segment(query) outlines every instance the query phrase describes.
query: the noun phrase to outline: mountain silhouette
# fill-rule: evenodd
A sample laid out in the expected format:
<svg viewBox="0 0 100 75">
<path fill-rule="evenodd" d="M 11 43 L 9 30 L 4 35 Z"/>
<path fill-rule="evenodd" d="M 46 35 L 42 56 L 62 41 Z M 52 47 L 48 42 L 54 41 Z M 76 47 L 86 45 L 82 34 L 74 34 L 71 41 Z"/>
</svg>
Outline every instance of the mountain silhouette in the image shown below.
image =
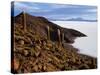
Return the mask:
<svg viewBox="0 0 100 75">
<path fill-rule="evenodd" d="M 75 18 L 73 18 L 63 19 L 57 18 L 59 19 L 55 18 L 48 18 L 49 20 L 54 21 L 76 21 L 89 22 L 97 22 L 97 20 L 92 20 L 86 19 L 79 17 Z"/>
<path fill-rule="evenodd" d="M 71 18 L 66 20 L 69 21 L 81 21 L 92 22 L 97 22 L 97 20 L 90 20 L 84 19 L 80 17 L 76 18 Z"/>
</svg>

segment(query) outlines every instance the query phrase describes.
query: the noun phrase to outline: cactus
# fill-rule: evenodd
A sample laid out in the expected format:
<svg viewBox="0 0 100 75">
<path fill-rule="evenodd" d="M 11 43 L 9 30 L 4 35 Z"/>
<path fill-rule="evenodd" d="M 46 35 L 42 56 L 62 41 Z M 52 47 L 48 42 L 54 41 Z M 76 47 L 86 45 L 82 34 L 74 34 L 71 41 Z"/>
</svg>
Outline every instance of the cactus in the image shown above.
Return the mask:
<svg viewBox="0 0 100 75">
<path fill-rule="evenodd" d="M 64 33 L 62 33 L 62 42 L 64 42 Z"/>
<path fill-rule="evenodd" d="M 23 27 L 25 33 L 26 31 L 26 18 L 25 11 L 23 11 Z"/>
<path fill-rule="evenodd" d="M 49 41 L 50 39 L 50 29 L 48 25 L 47 27 L 47 35 Z"/>
<path fill-rule="evenodd" d="M 60 33 L 61 35 L 60 30 L 59 28 L 58 31 L 58 35 L 59 45 L 61 45 L 61 38 Z"/>
</svg>

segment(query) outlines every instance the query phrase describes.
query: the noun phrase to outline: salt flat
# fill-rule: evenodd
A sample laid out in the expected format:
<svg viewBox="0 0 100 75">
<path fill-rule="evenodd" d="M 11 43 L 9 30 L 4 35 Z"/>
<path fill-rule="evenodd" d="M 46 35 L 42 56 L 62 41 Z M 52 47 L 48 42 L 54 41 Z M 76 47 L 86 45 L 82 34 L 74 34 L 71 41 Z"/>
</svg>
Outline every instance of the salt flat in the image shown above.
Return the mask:
<svg viewBox="0 0 100 75">
<path fill-rule="evenodd" d="M 57 24 L 61 26 L 66 28 L 70 28 L 75 29 L 87 35 L 87 37 L 83 37 L 79 38 L 76 39 L 74 44 L 72 45 L 75 47 L 79 49 L 80 51 L 80 53 L 88 55 L 95 57 L 97 57 L 97 22 L 87 22 L 73 21 L 52 21 L 52 22 Z"/>
</svg>

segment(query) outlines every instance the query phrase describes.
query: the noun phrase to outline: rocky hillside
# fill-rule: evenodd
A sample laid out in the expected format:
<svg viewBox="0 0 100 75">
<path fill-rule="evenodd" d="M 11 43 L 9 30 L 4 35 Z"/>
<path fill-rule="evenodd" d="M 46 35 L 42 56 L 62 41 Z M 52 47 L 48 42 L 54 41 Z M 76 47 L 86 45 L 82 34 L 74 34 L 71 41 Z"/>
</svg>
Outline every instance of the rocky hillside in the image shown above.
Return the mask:
<svg viewBox="0 0 100 75">
<path fill-rule="evenodd" d="M 45 18 L 44 17 L 32 16 L 26 13 L 25 14 L 26 16 L 25 17 L 26 21 L 27 29 L 32 29 L 32 31 L 38 33 L 38 35 L 41 35 L 41 37 L 45 37 L 46 39 L 47 35 L 47 27 L 49 27 L 50 35 L 51 40 L 53 41 L 57 41 L 58 37 L 56 36 L 58 36 L 57 31 L 59 29 L 61 33 L 60 35 L 61 37 L 63 32 L 65 34 L 64 39 L 67 43 L 74 43 L 74 39 L 72 38 L 81 37 L 85 37 L 86 35 L 76 30 L 72 29 L 64 28 L 57 25 L 49 21 Z M 22 25 L 23 25 L 23 13 L 20 13 L 19 15 L 15 17 L 15 21 L 13 22 L 18 23 Z"/>
<path fill-rule="evenodd" d="M 22 13 L 15 17 L 12 17 L 12 35 L 13 33 L 12 40 L 12 48 L 11 69 L 12 73 L 25 73 L 42 72 L 58 71 L 71 70 L 89 69 L 93 69 L 97 68 L 97 58 L 92 57 L 85 55 L 79 54 L 78 52 L 79 50 L 75 48 L 71 45 L 68 43 L 74 43 L 75 38 L 78 37 L 82 37 L 86 36 L 86 35 L 78 31 L 73 29 L 69 29 L 61 27 L 47 20 L 46 18 L 42 17 L 31 16 L 31 15 L 25 13 L 25 21 L 24 22 L 23 20 L 23 13 Z M 26 25 L 26 30 L 24 31 L 23 27 L 25 23 L 27 24 Z"/>
</svg>

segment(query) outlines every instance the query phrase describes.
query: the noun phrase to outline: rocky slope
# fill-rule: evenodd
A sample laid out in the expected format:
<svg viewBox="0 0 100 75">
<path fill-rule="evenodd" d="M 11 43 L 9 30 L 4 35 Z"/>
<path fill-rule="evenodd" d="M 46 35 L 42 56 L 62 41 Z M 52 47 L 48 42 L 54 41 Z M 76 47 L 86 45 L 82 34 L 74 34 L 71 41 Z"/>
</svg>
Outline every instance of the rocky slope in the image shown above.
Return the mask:
<svg viewBox="0 0 100 75">
<path fill-rule="evenodd" d="M 65 34 L 64 38 L 67 43 L 74 43 L 74 39 L 72 38 L 81 37 L 85 37 L 86 35 L 76 30 L 72 29 L 64 28 L 57 25 L 47 20 L 46 18 L 38 16 L 32 16 L 26 13 L 25 12 L 26 18 L 25 16 L 26 20 L 27 29 L 32 29 L 33 32 L 37 32 L 39 36 L 40 34 L 41 36 L 46 38 L 47 36 L 47 25 L 50 29 L 49 28 L 50 32 L 50 37 L 52 41 L 57 41 L 58 37 L 56 36 L 58 36 L 57 32 L 58 28 L 62 34 L 63 32 Z M 19 23 L 19 24 L 23 25 L 23 13 L 21 13 L 15 17 L 15 23 Z M 61 34 L 60 36 L 62 36 Z"/>
<path fill-rule="evenodd" d="M 49 21 L 45 18 L 44 17 L 40 17 L 32 16 L 28 14 L 24 14 L 26 15 L 26 31 L 23 30 L 23 13 L 22 13 L 15 17 L 12 17 L 12 46 L 11 65 L 11 69 L 12 73 L 25 73 L 42 72 L 58 71 L 71 70 L 89 69 L 93 69 L 97 68 L 97 58 L 92 57 L 85 55 L 79 54 L 78 52 L 79 50 L 75 48 L 71 45 L 68 43 L 74 43 L 74 39 L 77 37 L 82 37 L 86 36 L 86 35 L 80 32 L 73 29 L 71 29 L 63 28 Z M 60 35 L 61 39 L 59 42 L 58 30 L 59 29 L 61 34 Z M 50 35 L 48 40 L 48 31 L 47 29 L 49 25 L 49 31 Z M 62 34 L 64 34 L 64 40 L 62 40 Z M 65 43 L 67 44 L 64 44 Z"/>
</svg>

